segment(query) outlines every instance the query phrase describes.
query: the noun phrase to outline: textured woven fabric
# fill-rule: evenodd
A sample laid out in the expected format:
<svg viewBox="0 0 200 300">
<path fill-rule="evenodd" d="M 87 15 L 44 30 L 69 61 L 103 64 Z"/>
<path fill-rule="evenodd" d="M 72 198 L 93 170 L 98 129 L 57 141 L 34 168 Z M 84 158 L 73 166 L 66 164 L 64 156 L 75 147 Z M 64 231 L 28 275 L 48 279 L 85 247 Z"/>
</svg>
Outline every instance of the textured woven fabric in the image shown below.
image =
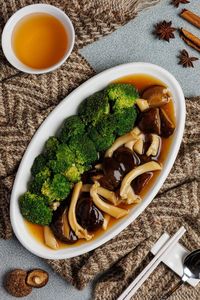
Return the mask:
<svg viewBox="0 0 200 300">
<path fill-rule="evenodd" d="M 95 0 L 91 1 L 81 0 L 59 1 L 54 0 L 42 2 L 53 4 L 64 10 L 71 18 L 75 27 L 76 35 L 75 49 L 70 57 L 62 67 L 53 73 L 42 75 L 27 75 L 17 71 L 8 64 L 0 51 L 0 189 L 0 237 L 9 238 L 12 234 L 11 226 L 9 220 L 9 198 L 15 173 L 22 156 L 34 132 L 49 113 L 68 93 L 94 74 L 94 72 L 78 52 L 81 47 L 113 31 L 134 17 L 141 10 L 160 1 L 158 0 Z M 199 179 L 200 175 L 200 98 L 186 99 L 187 111 L 187 117 L 185 133 L 182 145 L 174 166 L 164 185 L 150 206 L 128 227 L 115 238 L 92 252 L 67 260 L 51 260 L 47 261 L 56 272 L 79 289 L 83 288 L 98 275 L 92 299 L 99 300 L 114 300 L 137 274 L 141 271 L 151 258 L 149 251 L 152 245 L 165 230 L 172 234 L 181 224 L 186 227 L 187 231 L 181 242 L 189 249 L 200 248 L 200 238 L 199 229 L 200 225 L 198 196 L 200 191 Z M 169 290 L 178 280 L 177 276 L 163 265 L 160 265 L 135 295 L 134 299 L 142 300 L 159 299 L 163 292 Z M 0 0 L 0 31 L 11 14 L 21 7 L 38 2 L 30 0 L 13 0 L 6 1 Z M 200 288 L 193 289 L 186 284 L 169 299 L 200 299 Z"/>
</svg>

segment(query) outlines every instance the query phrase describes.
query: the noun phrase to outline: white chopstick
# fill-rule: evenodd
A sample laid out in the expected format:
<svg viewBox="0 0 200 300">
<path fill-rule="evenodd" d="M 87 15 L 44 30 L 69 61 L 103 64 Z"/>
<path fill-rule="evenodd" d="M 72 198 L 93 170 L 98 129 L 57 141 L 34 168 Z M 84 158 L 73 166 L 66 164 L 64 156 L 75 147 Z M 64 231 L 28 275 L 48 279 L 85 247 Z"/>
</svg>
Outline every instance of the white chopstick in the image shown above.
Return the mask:
<svg viewBox="0 0 200 300">
<path fill-rule="evenodd" d="M 171 249 L 178 241 L 183 235 L 186 231 L 186 229 L 182 226 L 163 246 L 158 252 L 154 258 L 151 261 L 145 268 L 135 279 L 117 299 L 118 300 L 129 300 L 136 292 L 144 282 L 151 274 L 161 262 L 165 255 L 167 255 Z"/>
</svg>

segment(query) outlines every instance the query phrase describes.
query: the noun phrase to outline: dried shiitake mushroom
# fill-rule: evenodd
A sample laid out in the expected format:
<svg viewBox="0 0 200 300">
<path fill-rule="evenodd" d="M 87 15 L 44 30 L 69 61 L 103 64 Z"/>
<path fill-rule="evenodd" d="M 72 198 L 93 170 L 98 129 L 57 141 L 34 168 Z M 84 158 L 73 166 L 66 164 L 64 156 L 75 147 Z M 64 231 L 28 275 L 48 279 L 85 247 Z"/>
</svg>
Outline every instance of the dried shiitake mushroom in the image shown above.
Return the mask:
<svg viewBox="0 0 200 300">
<path fill-rule="evenodd" d="M 34 269 L 30 271 L 29 271 L 26 278 L 26 283 L 27 285 L 35 288 L 39 288 L 43 287 L 47 284 L 49 277 L 48 273 L 45 271 L 41 269 Z"/>
<path fill-rule="evenodd" d="M 27 285 L 26 281 L 27 273 L 25 270 L 20 269 L 16 269 L 8 273 L 6 279 L 4 283 L 5 289 L 13 296 L 18 297 L 22 297 L 26 296 L 30 294 L 32 290 L 32 287 L 28 285 Z"/>
</svg>

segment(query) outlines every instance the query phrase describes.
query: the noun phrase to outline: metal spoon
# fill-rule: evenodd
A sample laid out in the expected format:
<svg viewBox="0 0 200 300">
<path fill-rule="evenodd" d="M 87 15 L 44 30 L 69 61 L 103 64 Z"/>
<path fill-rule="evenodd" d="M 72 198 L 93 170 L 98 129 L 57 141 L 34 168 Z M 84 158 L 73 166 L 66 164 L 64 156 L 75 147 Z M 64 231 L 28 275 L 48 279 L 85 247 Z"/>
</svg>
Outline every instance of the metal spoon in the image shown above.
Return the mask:
<svg viewBox="0 0 200 300">
<path fill-rule="evenodd" d="M 192 278 L 196 279 L 200 279 L 200 249 L 196 249 L 198 250 L 193 251 L 186 256 L 183 263 L 183 274 L 181 280 L 177 283 L 173 289 L 164 295 L 162 296 L 160 300 L 165 300 L 170 296 L 182 285 L 189 279 Z"/>
</svg>

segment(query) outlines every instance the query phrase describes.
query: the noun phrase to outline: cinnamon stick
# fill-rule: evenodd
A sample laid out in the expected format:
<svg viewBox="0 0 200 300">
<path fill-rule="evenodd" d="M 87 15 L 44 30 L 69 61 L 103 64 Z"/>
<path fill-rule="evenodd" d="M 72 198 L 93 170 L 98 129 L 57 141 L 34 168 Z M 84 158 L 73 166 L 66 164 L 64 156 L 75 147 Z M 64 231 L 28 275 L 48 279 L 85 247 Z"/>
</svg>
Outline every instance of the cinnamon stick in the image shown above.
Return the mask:
<svg viewBox="0 0 200 300">
<path fill-rule="evenodd" d="M 180 12 L 180 16 L 192 24 L 198 28 L 200 28 L 200 16 L 197 15 L 191 11 L 187 10 L 188 9 L 183 9 L 181 13 Z"/>
<path fill-rule="evenodd" d="M 184 42 L 191 47 L 200 52 L 200 38 L 199 38 L 188 31 L 182 28 L 180 30 L 180 35 Z"/>
</svg>

